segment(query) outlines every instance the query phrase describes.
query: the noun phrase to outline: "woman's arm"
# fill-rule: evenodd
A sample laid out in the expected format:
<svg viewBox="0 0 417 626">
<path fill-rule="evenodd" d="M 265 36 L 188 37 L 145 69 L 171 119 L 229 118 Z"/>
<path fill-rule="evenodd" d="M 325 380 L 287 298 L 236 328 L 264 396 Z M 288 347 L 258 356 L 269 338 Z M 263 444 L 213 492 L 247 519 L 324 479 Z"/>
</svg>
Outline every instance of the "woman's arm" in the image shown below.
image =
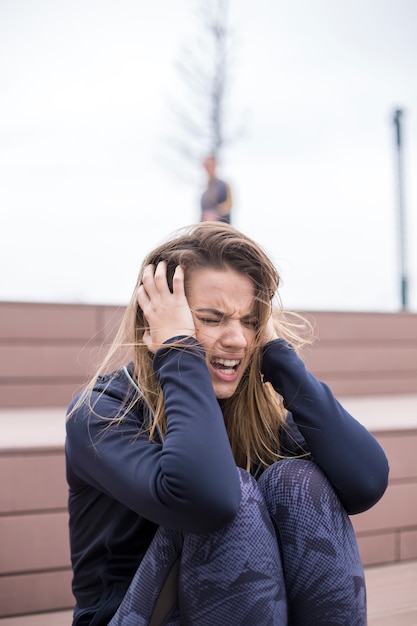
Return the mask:
<svg viewBox="0 0 417 626">
<path fill-rule="evenodd" d="M 359 513 L 371 507 L 382 497 L 387 485 L 389 468 L 385 454 L 375 438 L 340 405 L 326 384 L 318 381 L 306 369 L 303 362 L 289 344 L 280 338 L 267 343 L 264 349 L 262 368 L 265 382 L 270 382 L 278 393 L 283 397 L 285 406 L 292 414 L 294 421 L 304 437 L 315 461 L 323 470 L 332 484 L 340 499 L 349 514 Z"/>
<path fill-rule="evenodd" d="M 201 347 L 194 338 L 183 338 L 183 348 L 165 346 L 155 353 L 154 368 L 163 389 L 167 418 L 167 430 L 163 444 L 150 442 L 146 433 L 137 436 L 143 416 L 132 410 L 119 424 L 111 424 L 90 412 L 89 406 L 83 405 L 67 422 L 67 459 L 73 473 L 79 480 L 98 489 L 142 516 L 156 523 L 189 532 L 208 532 L 221 527 L 233 519 L 240 505 L 240 488 L 238 475 L 224 424 L 223 416 L 215 396 Z M 93 396 L 94 412 L 109 418 L 116 417 L 128 389 L 125 382 L 119 382 L 115 394 L 111 384 L 104 393 L 98 390 Z"/>
</svg>

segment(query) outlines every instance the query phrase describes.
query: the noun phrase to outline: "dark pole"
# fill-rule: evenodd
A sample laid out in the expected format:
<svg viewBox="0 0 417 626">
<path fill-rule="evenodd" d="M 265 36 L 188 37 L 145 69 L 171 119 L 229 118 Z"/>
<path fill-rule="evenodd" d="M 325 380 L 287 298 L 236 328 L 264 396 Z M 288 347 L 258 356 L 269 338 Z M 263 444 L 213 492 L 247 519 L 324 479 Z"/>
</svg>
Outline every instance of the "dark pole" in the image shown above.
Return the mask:
<svg viewBox="0 0 417 626">
<path fill-rule="evenodd" d="M 399 238 L 399 250 L 401 285 L 401 303 L 403 311 L 408 309 L 408 282 L 406 262 L 406 239 L 405 214 L 403 184 L 402 134 L 401 131 L 401 121 L 403 114 L 403 110 L 397 109 L 394 113 L 393 121 L 395 126 L 396 134 L 397 161 L 398 165 L 397 174 L 398 196 L 398 216 Z"/>
</svg>

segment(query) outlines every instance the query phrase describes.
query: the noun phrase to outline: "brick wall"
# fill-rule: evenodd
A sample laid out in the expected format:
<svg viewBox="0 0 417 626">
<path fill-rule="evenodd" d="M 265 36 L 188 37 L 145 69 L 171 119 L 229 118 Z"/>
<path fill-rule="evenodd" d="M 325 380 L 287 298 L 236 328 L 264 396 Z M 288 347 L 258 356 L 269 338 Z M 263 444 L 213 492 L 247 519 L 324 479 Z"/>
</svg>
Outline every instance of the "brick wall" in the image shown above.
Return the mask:
<svg viewBox="0 0 417 626">
<path fill-rule="evenodd" d="M 366 512 L 352 517 L 352 521 L 358 541 L 364 565 L 371 565 L 404 561 L 417 558 L 417 457 L 415 452 L 417 444 L 417 415 L 414 429 L 397 430 L 393 429 L 375 433 L 387 456 L 390 466 L 389 486 L 382 499 L 373 508 Z"/>
<path fill-rule="evenodd" d="M 123 307 L 84 305 L 22 303 L 7 303 L 0 303 L 0 408 L 13 407 L 67 406 L 76 390 L 93 371 L 101 348 L 106 345 L 114 335 L 124 311 Z"/>
<path fill-rule="evenodd" d="M 0 407 L 67 406 L 75 391 L 93 371 L 100 350 L 112 338 L 124 311 L 123 307 L 91 305 L 18 303 L 2 302 L 0 306 Z M 417 393 L 417 315 L 411 314 L 309 312 L 306 316 L 315 321 L 317 340 L 313 347 L 307 348 L 303 355 L 307 365 L 316 376 L 330 385 L 336 395 L 353 395 L 407 393 Z"/>
</svg>

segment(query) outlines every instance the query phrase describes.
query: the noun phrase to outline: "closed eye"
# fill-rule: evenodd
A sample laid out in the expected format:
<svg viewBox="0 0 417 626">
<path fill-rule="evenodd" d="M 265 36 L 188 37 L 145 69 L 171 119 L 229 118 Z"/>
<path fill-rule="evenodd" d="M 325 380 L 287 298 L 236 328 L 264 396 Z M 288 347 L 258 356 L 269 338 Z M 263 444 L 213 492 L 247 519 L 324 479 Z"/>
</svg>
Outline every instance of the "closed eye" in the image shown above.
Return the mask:
<svg viewBox="0 0 417 626">
<path fill-rule="evenodd" d="M 259 323 L 258 319 L 254 318 L 249 318 L 251 319 L 244 319 L 242 320 L 242 324 L 247 327 L 250 328 L 257 330 L 259 327 Z"/>
<path fill-rule="evenodd" d="M 199 321 L 207 325 L 218 325 L 221 323 L 222 319 L 214 318 L 206 318 L 198 317 Z"/>
<path fill-rule="evenodd" d="M 230 316 L 224 314 L 220 311 L 213 309 L 199 309 L 201 310 L 196 312 L 198 321 L 199 320 L 203 325 L 218 326 L 229 321 Z M 251 315 L 243 316 L 240 320 L 241 324 L 247 328 L 255 330 L 259 330 L 259 320 L 257 316 L 250 314 Z M 202 314 L 206 312 L 206 315 Z"/>
</svg>

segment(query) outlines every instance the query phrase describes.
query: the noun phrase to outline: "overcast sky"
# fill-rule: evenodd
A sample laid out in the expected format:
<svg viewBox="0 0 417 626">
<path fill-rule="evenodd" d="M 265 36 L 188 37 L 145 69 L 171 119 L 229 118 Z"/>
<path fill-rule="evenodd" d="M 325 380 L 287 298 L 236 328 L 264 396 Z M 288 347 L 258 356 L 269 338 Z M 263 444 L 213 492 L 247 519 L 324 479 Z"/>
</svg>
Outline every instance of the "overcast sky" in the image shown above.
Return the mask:
<svg viewBox="0 0 417 626">
<path fill-rule="evenodd" d="M 126 304 L 130 297 L 143 256 L 176 229 L 199 220 L 199 200 L 205 179 L 200 167 L 169 153 L 169 138 L 178 131 L 169 108 L 173 100 L 184 95 L 176 63 L 185 45 L 192 47 L 202 26 L 196 15 L 200 0 L 0 0 L 0 300 L 14 300 Z M 410 309 L 417 311 L 417 1 L 407 0 L 230 0 L 230 25 L 233 30 L 233 80 L 229 84 L 227 125 L 232 130 L 242 124 L 245 132 L 224 153 L 220 173 L 231 183 L 235 199 L 233 223 L 261 243 L 274 259 L 283 276 L 282 298 L 286 308 L 307 309 L 396 311 L 400 306 L 397 164 L 392 117 L 396 107 L 404 109 L 403 175 L 407 233 L 406 252 Z"/>
</svg>

